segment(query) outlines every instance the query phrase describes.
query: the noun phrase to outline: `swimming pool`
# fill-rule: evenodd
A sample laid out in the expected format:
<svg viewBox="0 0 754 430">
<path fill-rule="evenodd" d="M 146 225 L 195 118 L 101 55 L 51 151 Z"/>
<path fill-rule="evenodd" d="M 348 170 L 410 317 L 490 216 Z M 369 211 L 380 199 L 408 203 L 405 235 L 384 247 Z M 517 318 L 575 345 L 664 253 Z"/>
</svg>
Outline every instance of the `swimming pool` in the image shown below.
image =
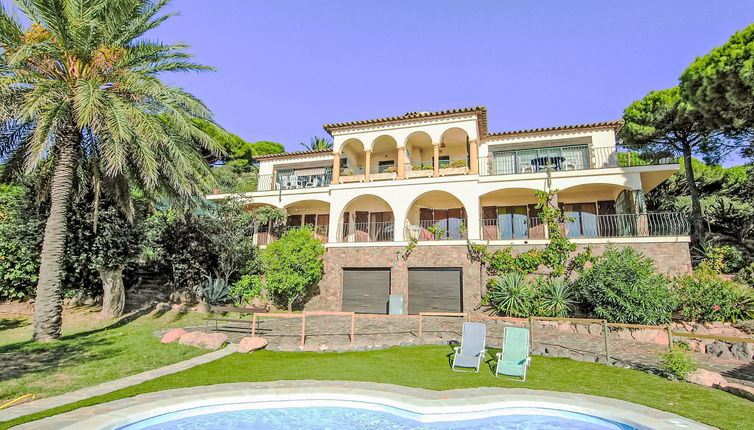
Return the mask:
<svg viewBox="0 0 754 430">
<path fill-rule="evenodd" d="M 705 430 L 713 428 L 671 413 L 619 400 L 573 393 L 491 387 L 436 391 L 385 384 L 347 381 L 320 381 L 292 380 L 270 382 L 221 384 L 152 392 L 80 409 L 19 426 L 19 430 L 34 429 L 65 430 L 139 430 L 296 429 L 383 429 L 387 430 L 422 429 L 472 429 L 563 430 L 578 429 L 601 430 Z"/>
<path fill-rule="evenodd" d="M 547 430 L 636 430 L 631 426 L 602 418 L 561 410 L 537 408 L 510 408 L 468 413 L 445 414 L 441 417 L 419 414 L 404 410 L 380 405 L 355 402 L 333 402 L 311 401 L 322 406 L 305 406 L 303 402 L 285 407 L 266 407 L 262 404 L 223 405 L 192 409 L 158 416 L 122 427 L 118 430 L 250 430 L 254 429 L 277 430 L 340 429 L 441 430 L 462 429 L 475 430 L 510 429 Z"/>
</svg>

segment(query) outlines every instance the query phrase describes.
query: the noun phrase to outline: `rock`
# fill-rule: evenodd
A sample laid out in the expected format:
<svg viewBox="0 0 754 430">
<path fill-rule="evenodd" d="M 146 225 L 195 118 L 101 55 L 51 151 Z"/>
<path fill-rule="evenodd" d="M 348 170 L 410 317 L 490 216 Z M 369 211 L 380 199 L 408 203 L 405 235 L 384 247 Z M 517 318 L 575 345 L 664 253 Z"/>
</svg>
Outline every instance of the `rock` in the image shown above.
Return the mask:
<svg viewBox="0 0 754 430">
<path fill-rule="evenodd" d="M 179 293 L 174 291 L 170 294 L 169 299 L 170 303 L 174 303 L 173 304 L 181 302 L 180 301 L 180 297 Z"/>
<path fill-rule="evenodd" d="M 577 334 L 589 335 L 589 330 L 586 324 L 575 324 L 575 330 Z"/>
<path fill-rule="evenodd" d="M 157 312 L 165 312 L 171 309 L 171 308 L 170 304 L 163 302 L 159 302 L 155 307 L 154 311 Z"/>
<path fill-rule="evenodd" d="M 657 330 L 640 329 L 632 332 L 633 339 L 640 342 L 653 343 L 657 335 Z"/>
<path fill-rule="evenodd" d="M 191 292 L 186 290 L 183 290 L 179 292 L 180 303 L 189 304 L 193 304 L 194 300 L 194 296 Z"/>
<path fill-rule="evenodd" d="M 69 298 L 65 298 L 63 301 L 63 305 L 66 306 L 68 306 L 70 303 L 71 299 Z"/>
<path fill-rule="evenodd" d="M 602 335 L 602 324 L 593 323 L 588 325 L 588 333 L 593 336 Z"/>
<path fill-rule="evenodd" d="M 177 329 L 172 329 L 165 333 L 161 339 L 161 343 L 171 343 L 179 340 L 183 335 L 187 334 L 186 330 L 179 328 L 175 328 Z"/>
<path fill-rule="evenodd" d="M 562 332 L 569 333 L 573 333 L 574 331 L 573 325 L 567 322 L 561 322 L 557 327 L 557 331 Z"/>
<path fill-rule="evenodd" d="M 698 369 L 686 377 L 686 381 L 690 382 L 695 384 L 713 388 L 727 383 L 726 379 L 718 373 L 713 372 L 703 369 Z"/>
<path fill-rule="evenodd" d="M 661 345 L 667 345 L 669 344 L 669 340 L 668 335 L 666 331 L 658 330 L 656 330 L 656 335 L 654 339 L 654 343 Z"/>
<path fill-rule="evenodd" d="M 737 342 L 732 345 L 731 350 L 732 355 L 735 359 L 743 361 L 752 361 L 754 354 L 754 344 L 741 342 Z"/>
<path fill-rule="evenodd" d="M 751 401 L 754 401 L 754 387 L 746 386 L 741 384 L 733 383 L 729 383 L 725 383 L 720 385 L 721 389 L 737 396 L 745 398 Z"/>
<path fill-rule="evenodd" d="M 96 303 L 94 298 L 92 297 L 87 297 L 83 300 L 82 305 L 87 306 L 94 306 L 95 304 Z"/>
<path fill-rule="evenodd" d="M 729 359 L 734 358 L 727 344 L 723 342 L 719 341 L 715 341 L 708 345 L 707 346 L 707 353 L 716 357 L 724 358 L 725 359 Z"/>
<path fill-rule="evenodd" d="M 254 336 L 256 337 L 244 337 L 240 342 L 238 348 L 238 353 L 247 353 L 265 348 L 268 344 L 268 341 L 264 338 Z M 322 351 L 322 348 L 319 349 Z"/>
<path fill-rule="evenodd" d="M 206 301 L 202 301 L 197 305 L 196 310 L 198 313 L 203 314 L 209 314 L 210 310 L 210 306 Z"/>
<path fill-rule="evenodd" d="M 624 340 L 633 340 L 632 333 L 629 329 L 618 329 L 617 334 L 618 332 L 618 338 Z"/>
<path fill-rule="evenodd" d="M 220 333 L 211 333 L 211 334 L 200 332 L 189 332 L 180 337 L 179 344 L 197 347 L 205 349 L 217 349 L 221 347 L 226 343 L 228 339 L 227 335 Z"/>
<path fill-rule="evenodd" d="M 706 345 L 697 340 L 690 340 L 689 342 L 689 346 L 692 351 L 694 351 L 702 353 L 706 353 Z"/>
<path fill-rule="evenodd" d="M 701 334 L 709 334 L 709 331 L 704 325 L 700 324 L 695 324 L 692 329 L 690 333 Z"/>
</svg>

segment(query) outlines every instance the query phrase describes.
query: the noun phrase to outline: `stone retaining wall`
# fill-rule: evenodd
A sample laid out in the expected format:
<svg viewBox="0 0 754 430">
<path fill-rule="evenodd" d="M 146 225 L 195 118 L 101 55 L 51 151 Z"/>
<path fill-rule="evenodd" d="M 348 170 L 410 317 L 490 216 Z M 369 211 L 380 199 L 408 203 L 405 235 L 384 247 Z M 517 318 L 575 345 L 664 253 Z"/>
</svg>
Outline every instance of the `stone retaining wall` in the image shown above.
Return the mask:
<svg viewBox="0 0 754 430">
<path fill-rule="evenodd" d="M 318 294 L 306 304 L 306 310 L 341 310 L 343 268 L 391 268 L 391 294 L 405 295 L 404 312 L 408 310 L 408 269 L 412 267 L 460 267 L 462 272 L 463 312 L 480 313 L 478 307 L 482 293 L 482 286 L 486 281 L 486 274 L 480 273 L 480 265 L 468 259 L 466 245 L 430 245 L 420 243 L 408 257 L 404 258 L 406 248 L 402 246 L 369 246 L 329 247 L 324 257 L 324 276 L 319 284 Z M 654 260 L 659 271 L 666 273 L 690 272 L 691 267 L 689 248 L 687 242 L 664 242 L 617 244 L 631 246 Z M 543 248 L 545 245 L 513 245 L 514 253 L 521 253 L 533 248 Z M 606 249 L 607 244 L 594 244 L 590 246 L 596 255 L 600 255 Z M 508 246 L 489 246 L 491 252 Z M 579 252 L 585 248 L 581 244 Z"/>
</svg>

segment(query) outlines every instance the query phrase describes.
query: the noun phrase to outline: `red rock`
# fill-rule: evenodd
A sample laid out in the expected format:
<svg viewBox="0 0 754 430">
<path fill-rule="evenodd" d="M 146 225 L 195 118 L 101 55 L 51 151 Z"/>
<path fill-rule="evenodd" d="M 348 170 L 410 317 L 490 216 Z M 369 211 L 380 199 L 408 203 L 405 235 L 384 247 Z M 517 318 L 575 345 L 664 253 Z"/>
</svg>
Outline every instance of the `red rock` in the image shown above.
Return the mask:
<svg viewBox="0 0 754 430">
<path fill-rule="evenodd" d="M 689 344 L 691 350 L 694 351 L 702 353 L 706 353 L 706 345 L 697 340 L 691 340 L 690 339 Z"/>
<path fill-rule="evenodd" d="M 207 334 L 203 333 L 197 340 L 197 346 L 201 348 L 213 350 L 221 348 L 228 340 L 228 336 L 222 333 L 215 333 Z"/>
<path fill-rule="evenodd" d="M 668 335 L 666 331 L 658 330 L 655 332 L 657 333 L 654 339 L 654 343 L 662 345 L 667 345 L 669 344 L 669 340 Z"/>
<path fill-rule="evenodd" d="M 632 336 L 634 340 L 641 342 L 650 343 L 654 343 L 655 339 L 657 336 L 657 330 L 640 329 L 632 332 Z"/>
<path fill-rule="evenodd" d="M 268 342 L 267 340 L 261 337 L 245 337 L 240 341 L 237 352 L 242 353 L 248 353 L 257 350 L 261 349 L 267 346 Z"/>
<path fill-rule="evenodd" d="M 183 335 L 182 335 L 179 341 L 179 344 L 183 345 L 192 346 L 196 346 L 196 344 L 199 338 L 203 333 L 201 332 L 189 332 Z"/>
<path fill-rule="evenodd" d="M 737 396 L 745 398 L 751 401 L 754 401 L 754 387 L 751 387 L 740 384 L 734 383 L 726 383 L 720 384 L 721 389 Z"/>
<path fill-rule="evenodd" d="M 177 341 L 184 335 L 187 333 L 185 329 L 177 328 L 176 329 L 172 329 L 165 333 L 161 339 L 161 343 L 171 343 Z"/>
<path fill-rule="evenodd" d="M 565 322 L 561 322 L 563 323 L 558 324 L 557 331 L 569 333 L 573 333 L 575 331 L 571 323 Z"/>
<path fill-rule="evenodd" d="M 721 386 L 728 383 L 727 382 L 724 377 L 718 373 L 713 372 L 703 369 L 699 369 L 694 372 L 686 377 L 686 381 L 699 385 L 709 387 L 713 387 Z"/>
</svg>

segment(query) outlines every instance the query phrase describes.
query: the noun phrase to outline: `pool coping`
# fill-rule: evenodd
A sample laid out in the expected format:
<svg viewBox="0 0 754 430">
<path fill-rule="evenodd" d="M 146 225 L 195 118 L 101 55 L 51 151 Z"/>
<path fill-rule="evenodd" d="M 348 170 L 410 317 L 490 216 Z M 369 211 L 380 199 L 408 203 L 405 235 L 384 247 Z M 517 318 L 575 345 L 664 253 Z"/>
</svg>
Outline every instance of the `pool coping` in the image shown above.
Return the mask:
<svg viewBox="0 0 754 430">
<path fill-rule="evenodd" d="M 378 404 L 424 414 L 436 414 L 447 413 L 459 408 L 477 410 L 506 407 L 535 407 L 556 409 L 595 416 L 627 424 L 640 429 L 667 430 L 678 430 L 715 429 L 709 426 L 675 414 L 620 400 L 582 394 L 513 388 L 485 387 L 439 391 L 369 382 L 297 380 L 256 383 L 233 383 L 175 389 L 142 394 L 132 397 L 83 408 L 19 426 L 18 429 L 92 429 L 111 430 L 155 416 L 187 409 L 222 404 L 261 401 L 270 402 L 308 399 L 350 401 Z"/>
</svg>

